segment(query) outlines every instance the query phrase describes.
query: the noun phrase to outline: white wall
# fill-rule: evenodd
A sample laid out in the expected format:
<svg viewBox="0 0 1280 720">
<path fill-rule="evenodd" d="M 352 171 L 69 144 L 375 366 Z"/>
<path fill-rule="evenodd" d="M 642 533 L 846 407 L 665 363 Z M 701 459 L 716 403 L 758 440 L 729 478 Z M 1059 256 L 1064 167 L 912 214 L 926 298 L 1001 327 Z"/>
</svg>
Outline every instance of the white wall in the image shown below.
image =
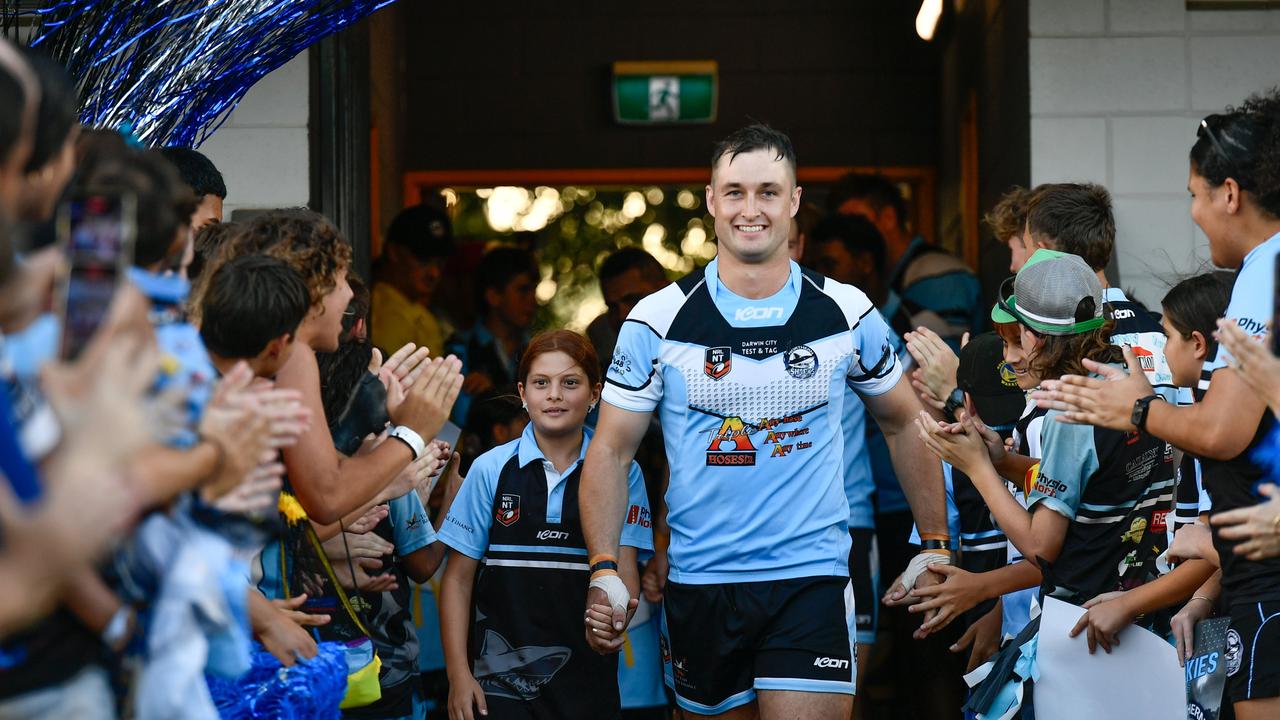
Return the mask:
<svg viewBox="0 0 1280 720">
<path fill-rule="evenodd" d="M 1248 11 L 1186 11 L 1185 0 L 1030 0 L 1031 173 L 1033 183 L 1078 180 L 1101 182 L 1112 191 L 1116 210 L 1118 260 L 1122 286 L 1136 290 L 1137 297 L 1155 310 L 1168 285 L 1180 274 L 1199 270 L 1208 257 L 1206 237 L 1189 221 L 1188 156 L 1201 117 L 1243 100 L 1249 93 L 1280 83 L 1280 10 Z"/>
<path fill-rule="evenodd" d="M 209 157 L 223 174 L 229 191 L 223 208 L 226 220 L 236 208 L 274 208 L 306 205 L 309 198 L 309 156 L 308 133 L 309 103 L 309 76 L 307 52 L 303 52 L 285 65 L 263 78 L 250 89 L 225 124 L 198 149 Z"/>
</svg>

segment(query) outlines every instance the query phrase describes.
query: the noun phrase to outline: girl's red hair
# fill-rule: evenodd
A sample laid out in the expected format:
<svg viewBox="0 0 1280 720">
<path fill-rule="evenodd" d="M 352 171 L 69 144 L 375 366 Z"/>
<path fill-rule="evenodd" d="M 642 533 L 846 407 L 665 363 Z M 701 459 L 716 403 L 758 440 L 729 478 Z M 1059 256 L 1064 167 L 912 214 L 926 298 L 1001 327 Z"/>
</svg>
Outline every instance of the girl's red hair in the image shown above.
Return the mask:
<svg viewBox="0 0 1280 720">
<path fill-rule="evenodd" d="M 570 357 L 585 373 L 591 386 L 601 383 L 601 370 L 597 353 L 588 339 L 581 334 L 568 330 L 561 329 L 543 332 L 533 338 L 522 355 L 519 363 L 517 377 L 520 382 L 526 382 L 534 359 L 543 354 L 559 351 Z"/>
</svg>

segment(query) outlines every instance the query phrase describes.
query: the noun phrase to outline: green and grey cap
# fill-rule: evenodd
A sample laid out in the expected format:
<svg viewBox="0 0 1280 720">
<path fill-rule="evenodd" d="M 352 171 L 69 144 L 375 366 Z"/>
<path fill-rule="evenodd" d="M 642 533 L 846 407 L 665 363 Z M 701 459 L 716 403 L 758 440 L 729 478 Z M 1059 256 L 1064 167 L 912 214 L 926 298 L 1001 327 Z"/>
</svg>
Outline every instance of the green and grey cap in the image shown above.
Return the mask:
<svg viewBox="0 0 1280 720">
<path fill-rule="evenodd" d="M 1075 335 L 1100 328 L 1105 322 L 1102 285 L 1096 274 L 1081 257 L 1043 248 L 1034 253 L 1015 277 L 1007 280 L 1002 286 L 998 301 L 991 314 L 994 323 L 1020 323 L 1041 334 L 1059 336 Z"/>
</svg>

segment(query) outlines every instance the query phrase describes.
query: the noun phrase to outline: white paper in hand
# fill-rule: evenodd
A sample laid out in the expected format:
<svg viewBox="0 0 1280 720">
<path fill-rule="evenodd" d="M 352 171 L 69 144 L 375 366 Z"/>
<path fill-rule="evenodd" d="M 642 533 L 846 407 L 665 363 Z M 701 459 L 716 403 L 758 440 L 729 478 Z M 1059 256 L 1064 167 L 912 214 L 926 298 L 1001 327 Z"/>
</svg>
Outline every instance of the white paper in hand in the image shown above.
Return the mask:
<svg viewBox="0 0 1280 720">
<path fill-rule="evenodd" d="M 1119 644 L 1108 654 L 1100 648 L 1090 656 L 1085 631 L 1073 639 L 1068 634 L 1086 610 L 1053 598 L 1045 598 L 1037 651 L 1040 679 L 1035 685 L 1034 700 L 1037 720 L 1079 720 L 1083 718 L 1127 718 L 1149 720 L 1181 720 L 1186 718 L 1185 680 L 1183 668 L 1179 665 L 1175 648 L 1153 633 L 1136 626 L 1127 627 L 1119 636 Z"/>
</svg>

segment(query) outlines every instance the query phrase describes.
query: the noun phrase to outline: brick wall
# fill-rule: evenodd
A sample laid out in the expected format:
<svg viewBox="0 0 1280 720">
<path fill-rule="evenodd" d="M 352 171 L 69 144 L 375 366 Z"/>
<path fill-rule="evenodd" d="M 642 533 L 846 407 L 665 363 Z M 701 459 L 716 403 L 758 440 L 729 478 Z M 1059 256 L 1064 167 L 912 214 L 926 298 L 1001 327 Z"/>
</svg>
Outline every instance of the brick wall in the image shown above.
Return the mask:
<svg viewBox="0 0 1280 720">
<path fill-rule="evenodd" d="M 1182 274 L 1201 270 L 1208 259 L 1207 239 L 1190 221 L 1187 156 L 1200 118 L 1280 81 L 1280 11 L 1186 11 L 1185 0 L 1030 0 L 1031 182 L 1089 180 L 1104 183 L 1114 193 L 1120 285 L 1136 290 L 1137 297 L 1155 310 L 1168 285 Z"/>
<path fill-rule="evenodd" d="M 403 150 L 406 169 L 629 167 L 676 167 L 703 165 L 714 142 L 752 117 L 769 122 L 793 136 L 802 165 L 933 164 L 937 154 L 937 49 L 916 38 L 913 24 L 918 3 L 834 0 L 779 4 L 748 0 L 731 5 L 655 0 L 640 4 L 598 3 L 403 3 L 400 8 L 404 18 L 406 138 Z M 719 119 L 714 125 L 655 128 L 620 127 L 611 120 L 609 71 L 612 61 L 714 59 L 720 63 Z"/>
<path fill-rule="evenodd" d="M 229 220 L 234 210 L 286 207 L 306 205 L 310 194 L 308 130 L 309 106 L 309 79 L 308 54 L 304 52 L 261 80 L 250 89 L 228 120 L 199 150 L 207 155 L 221 171 L 227 184 L 228 196 L 224 204 L 224 217 Z"/>
</svg>

